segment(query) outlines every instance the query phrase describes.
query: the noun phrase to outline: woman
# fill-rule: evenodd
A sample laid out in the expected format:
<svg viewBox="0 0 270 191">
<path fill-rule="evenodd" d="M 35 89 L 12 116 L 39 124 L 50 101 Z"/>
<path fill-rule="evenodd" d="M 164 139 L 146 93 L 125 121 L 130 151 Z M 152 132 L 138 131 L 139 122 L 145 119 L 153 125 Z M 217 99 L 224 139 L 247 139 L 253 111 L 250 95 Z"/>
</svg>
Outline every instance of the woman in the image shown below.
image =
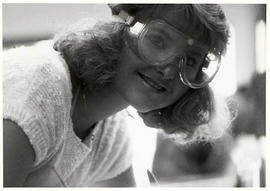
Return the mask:
<svg viewBox="0 0 270 191">
<path fill-rule="evenodd" d="M 208 85 L 218 70 L 221 56 L 225 53 L 228 36 L 228 28 L 224 14 L 219 5 L 158 5 L 154 4 L 135 5 L 110 5 L 113 13 L 123 20 L 104 23 L 85 20 L 56 36 L 53 43 L 48 42 L 29 47 L 24 47 L 7 51 L 4 56 L 4 123 L 4 186 L 131 186 L 135 184 L 132 178 L 131 155 L 127 133 L 125 129 L 125 108 L 130 105 L 135 108 L 148 126 L 160 128 L 179 143 L 183 144 L 196 141 L 215 139 L 223 134 L 230 121 L 230 114 L 225 106 L 220 107 Z M 217 124 L 222 119 L 222 123 Z"/>
</svg>

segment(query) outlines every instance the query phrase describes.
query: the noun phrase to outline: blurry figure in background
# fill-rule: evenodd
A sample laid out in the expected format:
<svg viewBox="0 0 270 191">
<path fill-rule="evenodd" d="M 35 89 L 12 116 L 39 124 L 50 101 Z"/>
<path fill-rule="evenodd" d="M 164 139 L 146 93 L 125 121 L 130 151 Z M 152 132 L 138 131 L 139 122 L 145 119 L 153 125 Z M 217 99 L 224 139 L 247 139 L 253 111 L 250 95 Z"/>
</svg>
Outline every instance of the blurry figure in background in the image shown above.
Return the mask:
<svg viewBox="0 0 270 191">
<path fill-rule="evenodd" d="M 153 171 L 159 181 L 166 183 L 180 183 L 186 181 L 193 181 L 197 179 L 203 179 L 215 176 L 225 176 L 226 171 L 234 161 L 236 168 L 236 173 L 238 179 L 232 182 L 231 186 L 245 187 L 248 186 L 265 186 L 265 164 L 263 147 L 264 142 L 258 139 L 265 136 L 265 113 L 266 105 L 265 92 L 266 88 L 265 83 L 266 76 L 264 72 L 263 74 L 255 74 L 251 81 L 249 86 L 240 87 L 234 96 L 227 100 L 232 104 L 236 103 L 238 108 L 236 117 L 232 125 L 232 131 L 231 135 L 227 135 L 218 140 L 213 143 L 197 143 L 189 145 L 179 146 L 161 134 L 158 134 L 157 143 L 157 147 L 153 163 Z M 250 135 L 245 137 L 242 135 Z"/>
<path fill-rule="evenodd" d="M 180 144 L 202 141 L 212 141 L 223 135 L 231 125 L 231 113 L 225 102 L 218 99 L 208 85 L 214 77 L 219 68 L 221 57 L 225 54 L 229 35 L 229 31 L 225 15 L 220 6 L 213 4 L 202 5 L 198 4 L 140 4 L 118 4 L 110 5 L 113 14 L 118 16 L 118 20 L 102 22 L 86 19 L 56 35 L 54 40 L 28 47 L 22 47 L 6 51 L 4 55 L 3 93 L 4 101 L 3 107 L 4 157 L 4 186 L 134 186 L 131 162 L 131 151 L 125 121 L 126 108 L 131 105 L 135 108 L 148 126 L 159 128 Z"/>
<path fill-rule="evenodd" d="M 235 142 L 233 151 L 232 156 L 237 166 L 238 170 L 239 179 L 238 186 L 257 186 L 265 187 L 265 148 L 266 114 L 266 72 L 262 73 L 255 73 L 249 84 L 245 86 L 240 87 L 233 97 L 234 101 L 235 99 L 239 105 L 238 114 L 237 118 L 234 121 L 232 130 Z"/>
<path fill-rule="evenodd" d="M 179 186 L 183 185 L 192 186 L 236 186 L 236 173 L 233 168 L 232 162 L 230 158 L 230 153 L 231 149 L 232 139 L 230 135 L 225 135 L 221 138 L 211 143 L 207 142 L 203 143 L 195 143 L 188 145 L 177 145 L 173 142 L 160 133 L 158 134 L 156 151 L 153 162 L 153 172 L 157 177 L 160 183 L 167 185 L 172 185 Z M 223 181 L 214 182 L 220 177 L 235 177 L 227 181 L 221 182 Z"/>
<path fill-rule="evenodd" d="M 250 84 L 245 86 L 240 87 L 233 97 L 237 101 L 239 105 L 238 115 L 233 123 L 233 127 L 232 129 L 234 137 L 244 134 L 251 134 L 257 136 L 255 137 L 265 136 L 265 132 L 266 120 L 265 121 L 266 113 L 266 74 L 265 72 L 261 74 L 256 73 L 251 80 Z"/>
</svg>

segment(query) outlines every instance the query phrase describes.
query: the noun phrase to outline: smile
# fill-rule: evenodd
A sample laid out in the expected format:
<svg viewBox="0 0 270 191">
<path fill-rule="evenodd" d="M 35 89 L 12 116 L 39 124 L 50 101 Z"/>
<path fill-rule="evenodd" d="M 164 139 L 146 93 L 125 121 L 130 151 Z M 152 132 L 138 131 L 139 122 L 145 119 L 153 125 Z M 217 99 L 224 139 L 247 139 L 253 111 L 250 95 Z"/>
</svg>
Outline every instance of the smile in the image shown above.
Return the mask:
<svg viewBox="0 0 270 191">
<path fill-rule="evenodd" d="M 140 73 L 138 73 L 139 75 L 147 85 L 156 90 L 159 92 L 165 92 L 166 90 L 164 87 L 154 81 L 150 78 Z"/>
</svg>

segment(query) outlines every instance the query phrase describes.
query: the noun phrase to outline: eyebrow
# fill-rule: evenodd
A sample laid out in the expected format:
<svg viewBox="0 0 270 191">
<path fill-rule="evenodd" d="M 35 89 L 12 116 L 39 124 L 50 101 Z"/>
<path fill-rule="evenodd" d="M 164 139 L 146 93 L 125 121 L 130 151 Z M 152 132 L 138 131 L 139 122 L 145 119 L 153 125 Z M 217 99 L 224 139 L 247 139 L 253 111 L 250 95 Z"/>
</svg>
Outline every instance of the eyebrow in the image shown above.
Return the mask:
<svg viewBox="0 0 270 191">
<path fill-rule="evenodd" d="M 196 47 L 192 46 L 193 47 L 188 48 L 188 52 L 191 54 L 197 56 L 195 57 L 200 57 L 200 58 L 205 56 L 207 54 L 203 54 L 200 47 Z M 172 38 L 170 33 L 165 29 L 161 28 L 163 29 L 156 27 L 158 28 L 154 28 L 156 32 L 158 32 L 162 34 L 165 34 L 167 38 L 168 38 L 172 41 L 176 40 Z M 183 35 L 180 32 L 179 35 L 180 36 L 184 39 L 186 38 L 181 36 Z"/>
</svg>

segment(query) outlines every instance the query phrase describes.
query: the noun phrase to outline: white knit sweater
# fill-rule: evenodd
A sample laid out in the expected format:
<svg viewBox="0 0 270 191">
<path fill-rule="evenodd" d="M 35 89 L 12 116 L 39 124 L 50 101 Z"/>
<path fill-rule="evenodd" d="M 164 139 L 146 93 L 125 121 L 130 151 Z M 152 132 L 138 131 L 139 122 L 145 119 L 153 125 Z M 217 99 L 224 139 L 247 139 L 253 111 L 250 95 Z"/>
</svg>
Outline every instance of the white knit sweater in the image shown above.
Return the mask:
<svg viewBox="0 0 270 191">
<path fill-rule="evenodd" d="M 35 152 L 35 163 L 37 170 L 29 179 L 28 183 L 40 186 L 90 186 L 96 182 L 114 177 L 128 168 L 131 164 L 131 152 L 128 134 L 125 125 L 125 120 L 124 112 L 120 112 L 112 116 L 105 120 L 99 122 L 91 134 L 87 136 L 83 142 L 74 134 L 70 115 L 72 95 L 71 86 L 71 82 L 68 67 L 64 61 L 53 48 L 50 41 L 45 41 L 30 47 L 21 47 L 5 51 L 3 58 L 3 118 L 12 120 L 17 123 L 22 129 L 29 139 Z"/>
</svg>

